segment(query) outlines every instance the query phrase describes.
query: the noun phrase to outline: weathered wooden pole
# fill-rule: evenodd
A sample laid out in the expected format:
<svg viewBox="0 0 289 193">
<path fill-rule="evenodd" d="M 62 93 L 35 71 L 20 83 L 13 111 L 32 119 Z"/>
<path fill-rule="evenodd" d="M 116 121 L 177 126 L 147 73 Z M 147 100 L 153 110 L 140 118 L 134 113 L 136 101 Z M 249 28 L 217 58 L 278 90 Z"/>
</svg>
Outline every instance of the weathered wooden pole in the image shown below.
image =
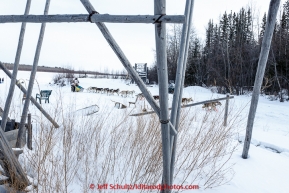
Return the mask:
<svg viewBox="0 0 289 193">
<path fill-rule="evenodd" d="M 15 59 L 14 63 L 13 72 L 11 79 L 9 91 L 6 100 L 4 110 L 2 118 L 1 126 L 4 131 L 5 129 L 9 112 L 11 104 L 13 97 L 15 86 L 17 80 L 17 76 L 20 58 L 22 50 L 24 38 L 25 31 L 26 27 L 26 23 L 24 21 L 21 26 L 21 30 L 20 32 L 17 50 Z M 28 15 L 29 13 L 31 2 L 31 0 L 27 0 L 25 11 L 24 15 Z"/>
<path fill-rule="evenodd" d="M 229 105 L 230 94 L 227 94 L 226 99 L 227 97 L 225 105 L 224 121 L 223 125 L 226 126 L 227 126 L 228 111 Z"/>
<path fill-rule="evenodd" d="M 166 185 L 170 185 L 170 163 L 171 159 L 170 136 L 169 123 L 168 100 L 168 81 L 167 64 L 166 41 L 166 24 L 158 21 L 156 21 L 155 26 L 156 51 L 158 79 L 159 86 L 160 106 L 160 115 L 161 129 L 162 141 L 163 163 L 163 181 L 162 183 Z M 166 0 L 154 0 L 154 14 L 162 15 L 166 15 Z M 170 192 L 172 191 L 166 188 L 165 192 Z"/>
<path fill-rule="evenodd" d="M 178 131 L 180 113 L 181 109 L 181 105 L 183 89 L 185 75 L 187 59 L 189 43 L 189 39 L 191 27 L 193 11 L 194 4 L 194 0 L 187 0 L 185 10 L 186 22 L 183 26 L 182 37 L 181 42 L 180 53 L 178 57 L 178 70 L 176 76 L 176 85 L 174 93 L 173 103 L 171 115 L 171 119 L 172 123 L 175 127 L 176 131 Z M 171 136 L 171 141 L 170 145 L 171 151 L 171 158 L 170 173 L 171 183 L 173 183 L 173 179 L 175 160 L 177 141 L 177 135 L 173 136 Z"/>
<path fill-rule="evenodd" d="M 32 150 L 32 128 L 31 119 L 31 115 L 29 112 L 28 116 L 27 125 L 28 125 L 27 140 L 27 145 L 28 149 Z"/>
<path fill-rule="evenodd" d="M 9 143 L 5 137 L 4 132 L 6 125 L 10 108 L 14 92 L 15 86 L 17 79 L 17 75 L 20 58 L 23 45 L 24 36 L 26 27 L 26 23 L 22 23 L 16 55 L 14 63 L 13 73 L 7 98 L 5 104 L 5 106 L 4 111 L 2 115 L 2 119 L 0 131 L 0 143 L 1 155 L 3 156 L 3 160 L 1 164 L 6 173 L 11 179 L 12 183 L 16 183 L 19 187 L 24 188 L 29 184 L 29 181 L 27 177 L 13 151 Z M 24 15 L 28 15 L 30 9 L 31 1 L 32 0 L 27 0 L 25 11 Z"/>
<path fill-rule="evenodd" d="M 101 22 L 97 22 L 96 24 L 100 30 L 104 37 L 115 53 L 127 71 L 131 76 L 138 86 L 148 102 L 159 117 L 160 117 L 160 109 L 156 102 L 151 95 L 147 89 L 145 84 L 144 84 L 142 80 L 137 73 L 116 42 L 105 25 Z M 86 9 L 91 15 L 98 14 L 92 5 L 89 1 L 90 0 L 80 0 Z M 172 126 L 171 127 L 171 132 L 175 134 L 177 133 L 174 128 L 171 124 L 171 122 L 168 123 Z"/>
<path fill-rule="evenodd" d="M 173 125 L 175 126 L 176 116 L 178 111 L 177 110 L 179 103 L 179 98 L 181 98 L 180 93 L 181 87 L 184 86 L 180 84 L 182 84 L 182 77 L 184 76 L 184 72 L 186 72 L 182 69 L 186 68 L 186 64 L 184 63 L 184 59 L 185 55 L 186 47 L 188 44 L 188 39 L 187 33 L 189 33 L 188 28 L 189 30 L 189 16 L 190 10 L 191 0 L 187 0 L 186 3 L 185 11 L 186 21 L 183 25 L 182 30 L 182 34 L 180 46 L 180 50 L 177 63 L 177 68 L 175 85 L 174 92 L 173 100 L 172 105 L 172 110 L 170 119 Z"/>
<path fill-rule="evenodd" d="M 258 65 L 252 96 L 250 108 L 249 112 L 245 138 L 244 145 L 243 149 L 242 158 L 247 159 L 251 140 L 254 121 L 255 116 L 259 98 L 261 86 L 262 84 L 265 70 L 269 52 L 272 38 L 276 21 L 276 18 L 278 10 L 280 4 L 280 0 L 271 0 L 270 3 L 269 8 L 265 30 L 264 36 L 262 42 Z"/>
<path fill-rule="evenodd" d="M 32 93 L 33 88 L 36 74 L 37 70 L 38 63 L 40 55 L 43 40 L 46 24 L 47 23 L 42 23 L 39 37 L 35 54 L 34 60 L 30 77 L 27 91 L 21 118 L 20 123 L 16 145 L 16 147 L 20 148 L 20 147 L 24 145 L 25 141 L 25 124 L 27 116 L 30 100 Z M 50 0 L 46 0 L 44 15 L 47 15 L 48 13 L 50 2 Z"/>
<path fill-rule="evenodd" d="M 53 125 L 55 128 L 59 128 L 59 126 L 53 119 L 42 107 L 36 100 L 37 99 L 34 99 L 31 95 L 30 99 L 31 101 L 39 110 Z M 0 62 L 0 68 L 5 72 L 7 76 L 11 78 L 12 76 L 12 75 L 8 69 L 3 65 L 4 64 Z M 18 84 L 16 84 L 19 89 L 26 95 L 27 95 L 27 91 L 20 83 Z M 0 116 L 1 114 L 1 109 L 0 111 Z M 6 119 L 9 120 L 9 119 L 10 118 Z M 17 81 L 15 82 L 17 83 Z"/>
<path fill-rule="evenodd" d="M 49 23 L 72 22 L 90 22 L 95 23 L 99 22 L 118 23 L 153 23 L 157 20 L 161 22 L 170 23 L 184 23 L 186 18 L 182 15 L 166 15 L 160 18 L 161 15 L 119 15 L 99 14 L 95 14 L 91 16 L 87 14 L 65 14 L 63 15 L 26 15 L 0 15 L 0 23 L 17 23 L 21 22 L 38 23 Z"/>
</svg>

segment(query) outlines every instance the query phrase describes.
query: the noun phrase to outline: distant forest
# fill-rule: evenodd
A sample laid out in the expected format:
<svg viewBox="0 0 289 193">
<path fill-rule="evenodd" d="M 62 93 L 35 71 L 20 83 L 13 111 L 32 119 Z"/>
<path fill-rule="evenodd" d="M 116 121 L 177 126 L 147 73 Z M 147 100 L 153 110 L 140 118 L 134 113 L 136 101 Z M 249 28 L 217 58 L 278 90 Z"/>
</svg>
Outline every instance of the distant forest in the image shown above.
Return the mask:
<svg viewBox="0 0 289 193">
<path fill-rule="evenodd" d="M 239 95 L 245 94 L 248 91 L 252 90 L 254 83 L 259 56 L 266 23 L 266 13 L 262 16 L 263 20 L 259 22 L 259 16 L 253 15 L 250 7 L 246 8 L 241 8 L 238 13 L 232 12 L 223 14 L 219 22 L 215 24 L 213 20 L 208 21 L 205 40 L 203 44 L 192 29 L 190 36 L 190 40 L 186 71 L 185 86 L 193 85 L 204 86 L 216 86 L 219 93 L 229 93 Z M 284 91 L 288 92 L 289 86 L 289 0 L 287 0 L 282 6 L 276 23 L 265 73 L 262 91 L 269 93 Z M 181 35 L 181 25 L 172 25 L 167 33 L 167 59 L 169 80 L 175 80 Z M 155 63 L 149 70 L 149 77 L 150 81 L 157 81 L 157 68 Z"/>
</svg>

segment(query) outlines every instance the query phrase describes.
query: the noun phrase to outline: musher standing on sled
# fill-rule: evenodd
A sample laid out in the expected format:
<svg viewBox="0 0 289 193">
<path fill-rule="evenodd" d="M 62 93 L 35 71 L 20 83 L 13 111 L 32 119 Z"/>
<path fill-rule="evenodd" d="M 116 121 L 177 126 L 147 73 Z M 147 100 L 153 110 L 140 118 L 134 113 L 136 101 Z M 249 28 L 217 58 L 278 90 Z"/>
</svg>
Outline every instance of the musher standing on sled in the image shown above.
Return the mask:
<svg viewBox="0 0 289 193">
<path fill-rule="evenodd" d="M 79 82 L 78 78 L 75 78 L 74 81 L 71 86 L 71 91 L 73 92 L 77 91 L 75 92 L 82 91 L 83 91 L 83 89 L 80 85 L 79 87 Z"/>
</svg>

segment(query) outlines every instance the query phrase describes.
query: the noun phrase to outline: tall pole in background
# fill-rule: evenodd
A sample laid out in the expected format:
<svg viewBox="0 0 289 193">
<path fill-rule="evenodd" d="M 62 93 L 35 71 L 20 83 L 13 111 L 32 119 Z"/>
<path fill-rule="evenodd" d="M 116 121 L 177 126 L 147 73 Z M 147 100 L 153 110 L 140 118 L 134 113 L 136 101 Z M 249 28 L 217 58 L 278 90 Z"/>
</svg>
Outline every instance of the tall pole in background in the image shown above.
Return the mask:
<svg viewBox="0 0 289 193">
<path fill-rule="evenodd" d="M 265 31 L 262 43 L 256 75 L 253 91 L 252 95 L 251 104 L 248 117 L 246 132 L 242 156 L 242 158 L 247 159 L 251 140 L 254 121 L 260 93 L 261 86 L 263 81 L 266 65 L 270 48 L 272 38 L 276 21 L 276 18 L 278 10 L 280 4 L 280 0 L 271 0 L 270 2 Z"/>
</svg>

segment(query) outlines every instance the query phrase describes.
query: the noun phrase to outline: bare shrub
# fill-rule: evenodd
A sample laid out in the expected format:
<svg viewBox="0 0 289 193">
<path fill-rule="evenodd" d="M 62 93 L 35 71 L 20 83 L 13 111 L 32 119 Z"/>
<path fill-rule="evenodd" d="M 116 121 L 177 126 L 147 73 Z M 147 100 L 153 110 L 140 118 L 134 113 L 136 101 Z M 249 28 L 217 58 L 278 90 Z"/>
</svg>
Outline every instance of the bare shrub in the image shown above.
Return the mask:
<svg viewBox="0 0 289 193">
<path fill-rule="evenodd" d="M 60 73 L 55 75 L 54 75 L 53 79 L 53 83 L 55 84 L 59 84 L 63 78 L 65 78 L 64 74 Z"/>
<path fill-rule="evenodd" d="M 91 184 L 157 184 L 161 183 L 162 175 L 162 149 L 160 124 L 157 115 L 148 115 L 136 118 L 129 116 L 129 109 L 122 110 L 105 107 L 98 114 L 90 116 L 75 116 L 75 109 L 73 105 L 65 106 L 62 102 L 49 111 L 62 124 L 58 130 L 50 127 L 46 120 L 39 117 L 34 127 L 34 137 L 33 152 L 25 148 L 25 154 L 21 156 L 21 163 L 25 165 L 26 172 L 34 179 L 38 186 L 35 192 L 69 192 L 73 190 L 77 192 L 89 192 Z M 224 184 L 230 180 L 234 173 L 230 159 L 238 143 L 233 138 L 237 131 L 237 126 L 241 125 L 239 111 L 230 111 L 227 128 L 223 126 L 223 109 L 218 112 L 200 111 L 198 107 L 182 110 L 181 118 L 177 142 L 177 152 L 174 177 L 174 184 L 197 184 L 203 188 L 210 188 Z M 101 192 L 110 191 L 109 189 Z M 59 97 L 61 101 L 61 92 Z"/>
</svg>

